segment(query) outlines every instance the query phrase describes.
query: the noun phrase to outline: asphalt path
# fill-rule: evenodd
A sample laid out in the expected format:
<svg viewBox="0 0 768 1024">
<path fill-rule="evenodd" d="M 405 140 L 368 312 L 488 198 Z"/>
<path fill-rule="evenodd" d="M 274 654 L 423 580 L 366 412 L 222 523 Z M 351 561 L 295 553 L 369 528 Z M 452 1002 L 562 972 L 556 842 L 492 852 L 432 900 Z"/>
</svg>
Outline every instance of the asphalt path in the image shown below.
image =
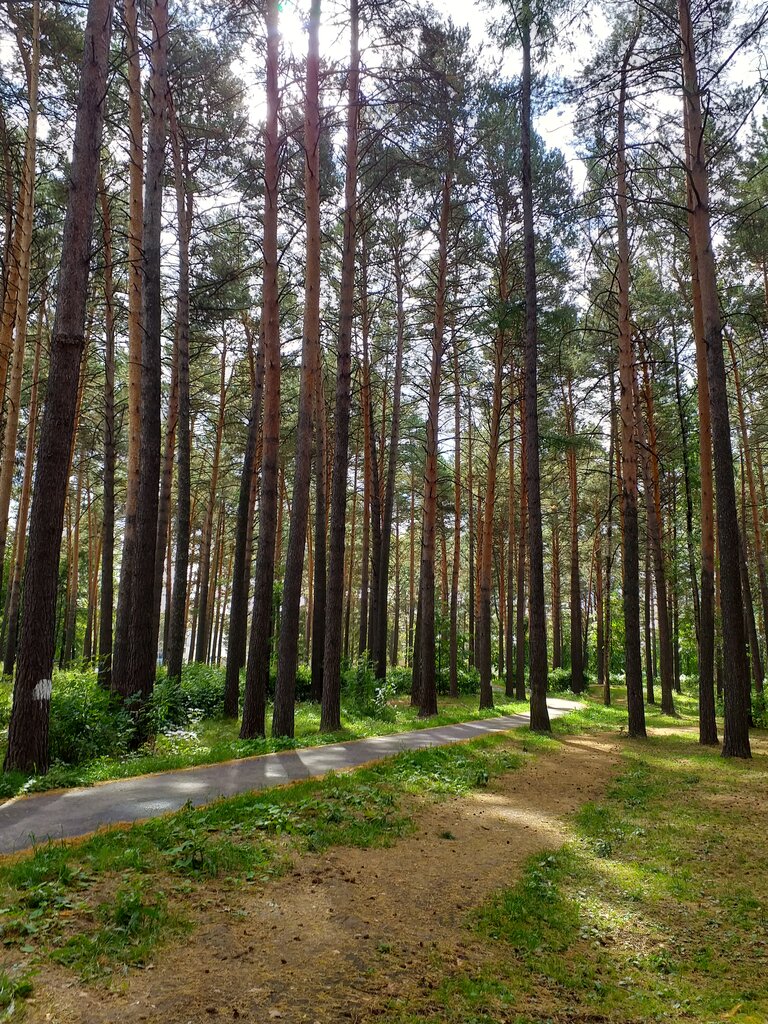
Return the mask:
<svg viewBox="0 0 768 1024">
<path fill-rule="evenodd" d="M 401 753 L 461 742 L 529 725 L 528 713 L 499 717 L 331 744 L 261 755 L 215 764 L 112 781 L 85 788 L 76 788 L 14 798 L 0 806 L 0 854 L 16 853 L 47 841 L 82 837 L 110 825 L 130 823 L 168 814 L 187 805 L 202 806 L 218 799 L 270 788 L 363 766 Z M 551 719 L 560 717 L 581 706 L 576 702 L 551 698 L 547 703 Z"/>
</svg>

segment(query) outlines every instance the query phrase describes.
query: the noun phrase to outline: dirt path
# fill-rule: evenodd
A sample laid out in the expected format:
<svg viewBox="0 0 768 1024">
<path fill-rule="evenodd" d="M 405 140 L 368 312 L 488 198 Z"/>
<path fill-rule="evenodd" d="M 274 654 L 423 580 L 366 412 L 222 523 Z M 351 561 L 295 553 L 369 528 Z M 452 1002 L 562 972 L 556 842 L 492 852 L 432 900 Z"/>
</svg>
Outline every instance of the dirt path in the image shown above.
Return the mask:
<svg viewBox="0 0 768 1024">
<path fill-rule="evenodd" d="M 471 934 L 462 926 L 468 912 L 500 887 L 512 885 L 530 854 L 561 845 L 569 831 L 563 817 L 603 794 L 615 773 L 620 751 L 613 737 L 570 737 L 552 754 L 537 756 L 521 769 L 492 782 L 488 789 L 463 798 L 427 805 L 418 810 L 416 834 L 385 849 L 335 849 L 324 855 L 298 857 L 293 873 L 259 891 L 206 890 L 210 898 L 199 906 L 197 928 L 176 946 L 159 951 L 152 968 L 115 978 L 111 992 L 95 987 L 84 988 L 61 970 L 45 967 L 36 981 L 36 996 L 27 1011 L 28 1024 L 112 1024 L 199 1024 L 204 1021 L 231 1021 L 335 1024 L 340 1021 L 368 1021 L 384 1010 L 387 1000 L 410 989 L 429 987 L 430 966 L 437 958 L 450 965 L 472 956 Z"/>
</svg>

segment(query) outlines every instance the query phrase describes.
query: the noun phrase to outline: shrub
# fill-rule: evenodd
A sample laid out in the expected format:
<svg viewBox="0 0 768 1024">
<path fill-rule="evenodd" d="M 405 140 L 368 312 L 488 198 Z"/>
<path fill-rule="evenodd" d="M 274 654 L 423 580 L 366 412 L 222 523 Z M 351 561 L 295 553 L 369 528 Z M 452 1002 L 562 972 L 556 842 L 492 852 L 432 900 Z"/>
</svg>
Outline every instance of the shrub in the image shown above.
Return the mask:
<svg viewBox="0 0 768 1024">
<path fill-rule="evenodd" d="M 370 717 L 382 720 L 393 720 L 395 711 L 387 703 L 395 696 L 395 689 L 391 680 L 382 681 L 376 679 L 372 663 L 366 655 L 362 658 L 345 673 L 343 679 L 343 690 L 345 701 L 349 708 L 364 717 Z"/>
<path fill-rule="evenodd" d="M 547 688 L 548 692 L 560 692 L 570 689 L 571 683 L 571 670 L 563 667 L 551 670 L 548 674 Z"/>
<path fill-rule="evenodd" d="M 762 729 L 768 728 L 768 706 L 766 699 L 765 692 L 754 692 L 752 695 L 752 717 L 754 727 Z"/>
<path fill-rule="evenodd" d="M 473 695 L 479 693 L 480 687 L 480 677 L 479 672 L 475 667 L 468 668 L 458 667 L 457 672 L 458 695 Z M 446 695 L 450 693 L 450 669 L 445 666 L 437 675 L 437 690 L 439 695 Z"/>
<path fill-rule="evenodd" d="M 72 765 L 107 755 L 120 755 L 128 751 L 134 732 L 134 722 L 127 708 L 121 704 L 117 697 L 99 687 L 93 670 L 57 672 L 51 698 L 50 729 L 49 736 L 51 761 Z"/>
<path fill-rule="evenodd" d="M 402 666 L 389 667 L 387 673 L 387 680 L 392 686 L 396 694 L 401 695 L 410 693 L 412 685 L 412 672 L 410 668 L 406 668 Z"/>
</svg>

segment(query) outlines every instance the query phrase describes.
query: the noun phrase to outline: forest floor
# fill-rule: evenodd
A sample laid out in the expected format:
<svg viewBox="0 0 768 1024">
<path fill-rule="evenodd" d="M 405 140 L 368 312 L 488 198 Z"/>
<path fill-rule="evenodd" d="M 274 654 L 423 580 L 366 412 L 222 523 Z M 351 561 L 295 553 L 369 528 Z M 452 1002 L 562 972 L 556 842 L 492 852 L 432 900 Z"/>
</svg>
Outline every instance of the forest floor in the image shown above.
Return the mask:
<svg viewBox="0 0 768 1024">
<path fill-rule="evenodd" d="M 752 1024 L 768 1019 L 767 963 L 768 833 L 764 812 L 768 769 L 768 738 L 756 732 L 753 761 L 733 763 L 696 744 L 689 718 L 665 719 L 651 710 L 652 737 L 645 744 L 621 735 L 624 710 L 595 706 L 557 723 L 555 740 L 519 732 L 452 748 L 401 755 L 382 766 L 218 806 L 219 811 L 189 811 L 165 820 L 67 848 L 56 845 L 0 870 L 0 904 L 7 905 L 0 957 L 0 995 L 16 993 L 28 1023 L 282 1021 L 287 1023 L 377 1020 L 391 1024 L 545 1024 L 657 1021 Z M 25 934 L 20 912 L 38 913 L 39 929 Z"/>
</svg>

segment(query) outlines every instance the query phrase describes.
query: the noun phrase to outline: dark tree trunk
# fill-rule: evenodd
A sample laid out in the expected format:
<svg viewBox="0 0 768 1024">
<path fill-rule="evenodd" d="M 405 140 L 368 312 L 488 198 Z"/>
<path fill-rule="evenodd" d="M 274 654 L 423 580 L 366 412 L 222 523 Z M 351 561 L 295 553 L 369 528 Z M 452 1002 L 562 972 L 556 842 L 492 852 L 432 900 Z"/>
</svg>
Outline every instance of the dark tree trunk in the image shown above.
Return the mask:
<svg viewBox="0 0 768 1024">
<path fill-rule="evenodd" d="M 521 395 L 520 408 L 521 430 L 520 514 L 520 525 L 517 564 L 517 608 L 516 631 L 516 696 L 518 700 L 526 700 L 525 664 L 526 666 L 526 565 L 528 546 L 527 466 L 525 398 Z"/>
<path fill-rule="evenodd" d="M 371 456 L 372 476 L 371 499 L 371 546 L 369 612 L 369 630 L 367 648 L 370 658 L 374 659 L 378 644 L 377 634 L 379 622 L 379 580 L 381 560 L 382 540 L 381 513 L 381 485 L 376 433 L 372 400 L 369 410 L 371 425 Z"/>
<path fill-rule="evenodd" d="M 260 332 L 252 390 L 251 403 L 239 493 L 235 531 L 235 546 L 233 562 L 233 582 L 229 624 L 225 686 L 224 712 L 227 717 L 237 718 L 239 713 L 239 679 L 246 642 L 248 600 L 250 571 L 249 540 L 253 510 L 252 499 L 255 481 L 257 476 L 256 461 L 260 425 L 265 371 L 264 348 L 264 333 Z"/>
<path fill-rule="evenodd" d="M 443 178 L 438 239 L 438 271 L 435 301 L 435 315 L 431 343 L 431 359 L 426 430 L 425 471 L 421 563 L 421 671 L 419 717 L 429 717 L 437 713 L 435 610 L 435 576 L 438 464 L 438 423 L 441 368 L 443 355 L 447 288 L 447 256 L 453 177 L 452 161 L 453 143 L 453 130 L 451 127 L 448 166 Z"/>
<path fill-rule="evenodd" d="M 719 546 L 722 628 L 724 651 L 725 731 L 723 755 L 747 758 L 751 756 L 749 737 L 750 700 L 739 564 L 739 544 L 730 425 L 723 346 L 723 335 L 711 234 L 708 171 L 706 163 L 704 129 L 689 0 L 679 0 L 679 9 L 684 95 L 689 133 L 688 170 L 693 201 L 692 212 L 707 358 L 707 380 L 711 414 Z"/>
<path fill-rule="evenodd" d="M 4 673 L 9 676 L 13 674 L 16 656 L 21 586 L 26 544 L 26 534 L 33 475 L 38 409 L 39 374 L 47 294 L 43 293 L 38 314 L 38 323 L 33 368 L 22 488 L 17 519 L 13 570 L 11 575 L 8 599 L 7 626 Z M 112 519 L 114 522 L 114 457 L 111 464 L 112 472 L 111 482 L 109 478 L 109 459 L 105 450 L 104 487 L 104 515 L 107 516 L 110 481 L 112 498 Z M 114 381 L 114 332 L 110 318 L 112 306 L 108 305 L 107 316 L 106 365 L 109 376 L 110 337 L 112 344 L 112 381 Z M 105 407 L 105 422 L 109 423 L 109 409 Z M 112 407 L 112 424 L 114 424 L 114 405 Z M 110 608 L 110 632 L 111 628 L 111 612 Z"/>
<path fill-rule="evenodd" d="M 645 560 L 645 652 L 646 674 L 646 702 L 651 705 L 655 704 L 654 687 L 654 661 L 652 639 L 652 579 L 650 545 L 650 539 L 647 532 L 646 537 Z"/>
<path fill-rule="evenodd" d="M 475 580 L 475 529 L 473 455 L 472 428 L 472 414 L 471 401 L 468 401 L 468 432 L 467 436 L 468 450 L 467 488 L 468 494 L 468 611 L 469 622 L 468 627 L 468 663 L 471 670 L 475 665 Z"/>
<path fill-rule="evenodd" d="M 697 389 L 699 448 L 699 467 L 701 482 L 700 522 L 701 530 L 701 585 L 698 654 L 699 696 L 699 742 L 704 745 L 718 744 L 715 699 L 715 568 L 714 551 L 715 545 L 711 422 L 708 390 L 699 385 Z M 691 270 L 691 287 L 697 375 L 699 381 L 706 381 L 708 375 L 704 324 L 694 231 L 692 187 L 689 176 L 687 184 L 689 249 Z M 684 104 L 686 151 L 690 145 L 687 112 Z"/>
<path fill-rule="evenodd" d="M 459 697 L 458 681 L 458 606 L 460 569 L 461 509 L 461 414 L 458 340 L 454 329 L 452 333 L 454 384 L 454 542 L 450 602 L 450 638 L 449 691 L 451 697 Z"/>
<path fill-rule="evenodd" d="M 199 604 L 197 641 L 194 659 L 200 663 L 206 663 L 208 639 L 210 632 L 212 608 L 210 580 L 211 576 L 211 549 L 213 541 L 213 528 L 221 449 L 226 407 L 226 373 L 227 339 L 225 333 L 222 345 L 219 387 L 219 405 L 209 487 L 208 501 L 203 526 L 200 556 L 200 600 Z"/>
<path fill-rule="evenodd" d="M 405 335 L 405 318 L 403 298 L 402 254 L 399 238 L 393 246 L 393 264 L 395 280 L 397 328 L 389 452 L 382 521 L 380 561 L 378 576 L 378 624 L 376 638 L 377 648 L 374 653 L 377 678 L 384 679 L 386 674 L 388 591 L 391 537 L 395 492 L 395 481 L 400 430 L 400 419 L 403 355 Z"/>
<path fill-rule="evenodd" d="M 340 711 L 342 626 L 349 431 L 351 404 L 351 347 L 354 310 L 355 256 L 357 217 L 357 197 L 359 71 L 360 65 L 358 0 L 350 0 L 351 46 L 348 93 L 346 164 L 340 305 L 340 321 L 337 360 L 335 435 L 327 583 L 321 731 L 330 732 L 340 729 Z"/>
<path fill-rule="evenodd" d="M 312 698 L 319 702 L 322 698 L 324 673 L 325 623 L 327 596 L 327 532 L 328 528 L 327 501 L 327 447 L 324 379 L 321 350 L 319 343 L 316 352 L 318 359 L 315 383 L 315 537 L 314 562 L 314 592 L 312 630 L 311 678 Z"/>
<path fill-rule="evenodd" d="M 151 16 L 153 29 L 152 39 L 143 236 L 142 312 L 143 316 L 141 406 L 140 472 L 136 521 L 136 550 L 131 569 L 132 573 L 130 617 L 126 655 L 123 667 L 117 660 L 113 666 L 113 688 L 123 696 L 139 694 L 142 706 L 153 689 L 156 670 L 157 636 L 153 634 L 154 603 L 151 598 L 154 590 L 160 467 L 162 351 L 161 265 L 162 199 L 165 161 L 167 100 L 168 0 L 154 0 Z"/>
<path fill-rule="evenodd" d="M 320 321 L 320 157 L 319 44 L 320 0 L 313 0 L 309 21 L 309 37 L 306 70 L 304 145 L 305 159 L 305 205 L 306 239 L 303 344 L 293 492 L 283 587 L 276 685 L 271 735 L 293 737 L 296 676 L 298 664 L 299 618 L 309 506 L 312 463 L 313 408 L 316 404 L 317 377 L 319 369 Z"/>
<path fill-rule="evenodd" d="M 538 354 L 536 261 L 531 149 L 531 29 L 532 16 L 530 4 L 525 0 L 521 23 L 523 51 L 521 131 L 522 195 L 524 234 L 526 328 L 524 356 L 527 474 L 527 496 L 530 570 L 529 601 L 530 726 L 534 731 L 550 731 L 550 723 L 546 700 L 547 680 L 547 647 L 545 609 L 542 518 L 540 486 L 537 371 Z"/>
<path fill-rule="evenodd" d="M 552 533 L 552 617 L 553 651 L 552 664 L 553 670 L 562 668 L 562 601 L 560 555 L 559 522 L 557 510 L 555 510 L 553 518 Z"/>
<path fill-rule="evenodd" d="M 97 185 L 112 17 L 111 0 L 89 0 L 68 201 L 63 236 L 58 300 L 54 325 L 47 396 L 43 416 L 30 521 L 29 548 L 24 576 L 23 613 L 17 670 L 4 770 L 47 771 L 49 761 L 48 732 L 54 646 L 58 568 L 67 484 L 68 456 L 72 440 L 84 337 L 90 249 Z"/>
<path fill-rule="evenodd" d="M 665 560 L 662 543 L 663 533 L 655 424 L 651 387 L 646 364 L 644 360 L 644 393 L 647 422 L 647 436 L 641 413 L 638 409 L 638 429 L 646 508 L 647 526 L 653 559 L 660 655 L 661 710 L 664 714 L 675 715 L 673 699 L 674 672 L 671 625 L 670 621 Z"/>
<path fill-rule="evenodd" d="M 505 695 L 510 699 L 515 696 L 514 626 L 515 605 L 514 600 L 515 578 L 516 519 L 515 500 L 515 456 L 514 452 L 515 430 L 514 373 L 510 369 L 509 378 L 509 425 L 510 431 L 508 461 L 509 484 L 508 522 L 507 589 Z"/>
<path fill-rule="evenodd" d="M 625 127 L 625 113 L 628 69 L 637 39 L 636 31 L 626 51 L 622 64 L 618 112 L 617 178 L 618 239 L 618 262 L 617 273 L 619 320 L 619 370 L 620 382 L 622 514 L 623 528 L 623 596 L 625 627 L 625 664 L 629 736 L 646 737 L 643 697 L 640 637 L 638 498 L 634 374 L 634 360 L 629 298 L 630 274 Z"/>
<path fill-rule="evenodd" d="M 267 32 L 267 116 L 265 130 L 264 220 L 263 227 L 263 292 L 262 313 L 265 361 L 263 441 L 260 505 L 260 527 L 256 562 L 253 610 L 240 738 L 248 739 L 265 734 L 266 701 L 271 657 L 272 614 L 277 524 L 280 417 L 280 347 L 278 257 L 279 114 L 280 96 L 278 80 L 279 52 L 278 0 L 268 0 L 266 8 Z"/>
<path fill-rule="evenodd" d="M 174 174 L 177 224 L 179 243 L 179 271 L 177 295 L 176 358 L 177 393 L 177 481 L 175 538 L 176 542 L 168 637 L 168 651 L 166 661 L 168 678 L 180 680 L 183 666 L 187 616 L 188 575 L 190 555 L 191 507 L 191 461 L 189 331 L 189 248 L 191 225 L 191 200 L 187 195 L 182 147 L 174 110 L 170 106 L 170 135 Z"/>
<path fill-rule="evenodd" d="M 578 521 L 579 512 L 576 443 L 575 414 L 572 392 L 572 383 L 569 378 L 566 402 L 566 428 L 570 443 L 567 456 L 569 476 L 570 502 L 569 516 L 570 528 L 570 640 L 571 690 L 578 695 L 584 691 L 584 661 L 582 643 L 582 617 Z"/>
</svg>

